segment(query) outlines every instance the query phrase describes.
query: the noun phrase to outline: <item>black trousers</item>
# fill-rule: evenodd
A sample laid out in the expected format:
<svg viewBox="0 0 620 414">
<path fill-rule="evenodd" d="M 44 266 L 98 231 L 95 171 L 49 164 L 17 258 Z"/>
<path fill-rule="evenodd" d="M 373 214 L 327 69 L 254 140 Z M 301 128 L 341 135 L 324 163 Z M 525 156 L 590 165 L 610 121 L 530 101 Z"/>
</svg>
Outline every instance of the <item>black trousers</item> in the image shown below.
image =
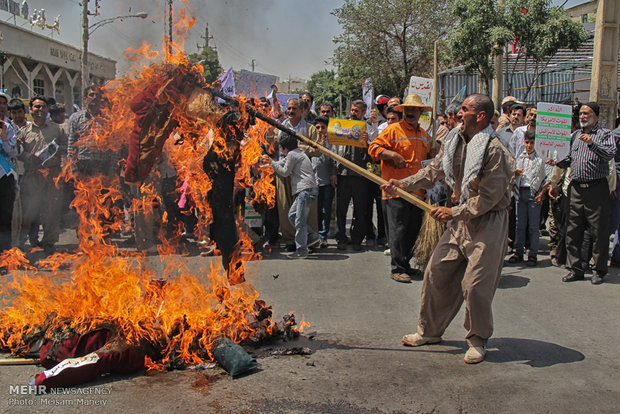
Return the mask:
<svg viewBox="0 0 620 414">
<path fill-rule="evenodd" d="M 368 206 L 367 224 L 366 228 L 367 232 L 367 240 L 375 240 L 375 235 L 373 229 L 372 217 L 373 215 L 373 204 L 376 204 L 377 222 L 376 228 L 377 230 L 376 238 L 381 239 L 386 237 L 385 225 L 384 220 L 384 215 L 381 201 L 382 197 L 382 192 L 379 185 L 367 180 L 368 192 L 367 202 Z"/>
<path fill-rule="evenodd" d="M 423 215 L 423 211 L 401 198 L 393 198 L 385 200 L 387 217 L 389 241 L 389 245 L 391 252 L 391 273 L 407 273 L 411 272 L 410 261 L 413 255 L 413 248 L 419 234 L 422 223 Z"/>
<path fill-rule="evenodd" d="M 336 193 L 336 218 L 338 230 L 336 237 L 338 242 L 343 242 L 347 240 L 346 235 L 346 222 L 349 205 L 352 198 L 354 207 L 353 214 L 354 225 L 351 231 L 351 238 L 354 245 L 360 245 L 366 235 L 366 231 L 368 211 L 368 188 L 365 177 L 357 176 L 350 176 L 338 175 L 338 179 Z"/>
<path fill-rule="evenodd" d="M 588 230 L 592 238 L 592 254 L 595 264 L 594 268 L 601 276 L 607 274 L 608 269 L 607 264 L 609 253 L 609 237 L 608 233 L 610 213 L 609 192 L 608 182 L 604 179 L 590 183 L 588 187 L 583 187 L 574 182 L 569 185 L 569 206 L 566 231 L 566 244 L 568 264 L 573 272 L 578 275 L 583 275 L 588 265 L 589 258 L 584 253 L 584 235 Z"/>
<path fill-rule="evenodd" d="M 15 178 L 11 175 L 4 175 L 0 180 L 0 252 L 7 250 L 11 247 L 11 239 L 13 207 L 15 196 Z"/>
</svg>

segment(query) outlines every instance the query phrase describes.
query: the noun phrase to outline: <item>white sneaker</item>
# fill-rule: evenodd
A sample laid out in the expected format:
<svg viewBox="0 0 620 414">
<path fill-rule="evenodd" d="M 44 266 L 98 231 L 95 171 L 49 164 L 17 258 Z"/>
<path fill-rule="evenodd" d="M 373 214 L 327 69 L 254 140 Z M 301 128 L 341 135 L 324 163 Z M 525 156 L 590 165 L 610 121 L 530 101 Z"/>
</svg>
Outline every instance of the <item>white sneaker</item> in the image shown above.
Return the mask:
<svg viewBox="0 0 620 414">
<path fill-rule="evenodd" d="M 486 351 L 484 347 L 471 346 L 466 353 L 464 358 L 464 362 L 468 364 L 474 364 L 482 362 L 485 359 Z"/>
<path fill-rule="evenodd" d="M 429 344 L 434 344 L 438 343 L 442 341 L 442 337 L 424 337 L 420 335 L 416 332 L 416 333 L 403 336 L 402 340 L 401 340 L 404 345 L 409 346 L 415 347 L 424 345 Z"/>
<path fill-rule="evenodd" d="M 388 249 L 384 250 L 383 254 L 387 256 L 390 256 L 391 255 L 391 251 L 388 247 Z"/>
</svg>

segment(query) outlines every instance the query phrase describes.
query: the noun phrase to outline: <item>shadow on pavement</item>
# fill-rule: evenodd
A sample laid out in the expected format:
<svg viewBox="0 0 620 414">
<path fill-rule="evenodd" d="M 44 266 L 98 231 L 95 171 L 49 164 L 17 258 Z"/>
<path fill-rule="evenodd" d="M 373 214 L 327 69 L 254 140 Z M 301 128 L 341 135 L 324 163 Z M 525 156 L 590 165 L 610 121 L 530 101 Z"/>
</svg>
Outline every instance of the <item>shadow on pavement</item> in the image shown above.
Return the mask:
<svg viewBox="0 0 620 414">
<path fill-rule="evenodd" d="M 524 287 L 528 285 L 531 279 L 525 277 L 507 274 L 509 275 L 503 274 L 500 279 L 498 287 L 499 289 L 520 288 Z"/>
<path fill-rule="evenodd" d="M 585 355 L 575 350 L 552 343 L 533 339 L 513 338 L 491 338 L 488 343 L 485 361 L 493 363 L 521 362 L 532 367 L 538 368 L 547 367 L 559 364 L 571 363 L 581 361 L 585 359 Z M 464 354 L 467 348 L 466 341 L 443 341 L 435 347 L 441 347 L 451 346 L 460 348 L 458 349 L 440 349 L 433 350 L 433 346 L 428 346 L 412 349 L 419 350 L 426 350 L 430 352 L 456 354 Z"/>
<path fill-rule="evenodd" d="M 521 362 L 532 367 L 539 368 L 568 363 L 578 362 L 585 359 L 585 355 L 578 351 L 556 344 L 539 340 L 519 338 L 491 338 L 488 343 L 486 361 L 493 363 Z M 273 349 L 304 346 L 310 348 L 313 352 L 322 349 L 364 350 L 373 351 L 442 353 L 451 354 L 464 354 L 467 348 L 466 341 L 443 341 L 439 344 L 417 347 L 384 347 L 350 346 L 340 343 L 334 343 L 327 340 L 313 339 L 302 336 L 296 340 L 285 343 L 278 343 L 252 350 L 259 356 L 268 356 Z"/>
<path fill-rule="evenodd" d="M 487 361 L 497 363 L 523 361 L 523 363 L 532 367 L 546 367 L 561 364 L 581 361 L 585 359 L 585 355 L 575 350 L 556 344 L 533 339 L 513 338 L 490 338 L 488 345 Z"/>
</svg>

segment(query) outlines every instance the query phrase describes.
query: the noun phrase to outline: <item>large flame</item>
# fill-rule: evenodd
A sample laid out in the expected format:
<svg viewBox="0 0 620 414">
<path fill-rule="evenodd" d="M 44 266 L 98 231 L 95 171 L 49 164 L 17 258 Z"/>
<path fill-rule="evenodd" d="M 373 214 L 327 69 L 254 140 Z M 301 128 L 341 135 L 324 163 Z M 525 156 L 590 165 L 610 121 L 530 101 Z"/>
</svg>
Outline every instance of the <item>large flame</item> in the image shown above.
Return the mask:
<svg viewBox="0 0 620 414">
<path fill-rule="evenodd" d="M 103 176 L 84 178 L 74 174 L 69 163 L 58 180 L 74 180 L 75 198 L 72 204 L 79 216 L 79 248 L 77 252 L 57 253 L 39 262 L 38 269 L 32 266 L 20 250 L 12 249 L 0 255 L 0 266 L 9 270 L 6 279 L 0 286 L 0 347 L 18 355 L 28 351 L 30 338 L 39 333 L 49 339 L 54 331 L 67 330 L 78 334 L 90 332 L 103 326 L 113 326 L 117 336 L 131 345 L 140 346 L 145 343 L 157 351 L 146 357 L 147 366 L 161 368 L 173 359 L 181 359 L 186 365 L 208 361 L 213 342 L 223 335 L 239 343 L 261 329 L 269 332 L 275 325 L 268 319 L 257 320 L 257 315 L 265 310 L 254 287 L 248 282 L 231 286 L 229 280 L 243 275 L 227 275 L 217 259 L 195 273 L 180 256 L 170 255 L 175 249 L 174 240 L 161 239 L 159 250 L 163 270 L 156 272 L 147 265 L 149 259 L 139 252 L 122 250 L 107 240 L 109 235 L 122 229 L 120 178 Z M 173 107 L 171 115 L 179 124 L 163 148 L 178 173 L 177 187 L 184 185 L 198 212 L 198 232 L 203 232 L 213 217 L 206 199 L 212 184 L 202 168 L 202 160 L 209 147 L 224 148 L 224 137 L 215 124 L 222 114 L 215 109 L 206 116 L 199 116 L 187 106 L 191 96 L 164 94 L 159 99 Z M 127 144 L 127 138 L 133 126 L 134 115 L 129 108 L 131 99 L 174 67 L 181 67 L 200 78 L 202 66 L 190 64 L 182 51 L 182 43 L 175 43 L 172 54 L 164 52 L 164 63 L 154 64 L 153 60 L 161 58 L 161 54 L 145 44 L 125 53 L 135 62 L 134 73 L 109 82 L 104 88 L 110 103 L 103 116 L 104 122 L 93 131 L 96 149 L 120 152 Z M 252 200 L 273 207 L 275 196 L 271 169 L 257 167 L 267 125 L 259 121 L 247 130 L 236 175 L 238 186 L 252 188 Z M 132 207 L 151 211 L 157 196 L 154 189 L 144 184 L 142 191 L 146 195 Z M 246 231 L 239 231 L 245 254 L 233 260 L 245 260 L 256 257 Z M 185 12 L 177 25 L 177 35 L 194 24 L 195 20 Z M 249 116 L 242 104 L 240 123 L 245 123 Z M 231 272 L 243 272 L 243 267 Z"/>
</svg>

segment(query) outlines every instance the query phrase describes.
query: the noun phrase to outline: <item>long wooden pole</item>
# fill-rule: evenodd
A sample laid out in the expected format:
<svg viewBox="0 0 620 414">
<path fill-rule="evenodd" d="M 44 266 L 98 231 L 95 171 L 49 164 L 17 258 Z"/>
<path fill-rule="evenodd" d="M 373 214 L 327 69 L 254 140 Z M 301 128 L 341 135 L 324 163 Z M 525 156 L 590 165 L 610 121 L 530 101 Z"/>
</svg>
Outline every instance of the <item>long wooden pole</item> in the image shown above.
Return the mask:
<svg viewBox="0 0 620 414">
<path fill-rule="evenodd" d="M 438 62 L 437 41 L 435 41 L 434 44 L 433 74 L 433 87 L 432 94 L 433 98 L 432 107 L 432 115 L 431 119 L 432 125 L 433 146 L 436 142 L 436 135 L 437 103 L 437 94 L 438 84 Z"/>
<path fill-rule="evenodd" d="M 321 145 L 300 134 L 295 131 L 272 119 L 268 116 L 256 110 L 247 103 L 246 108 L 250 114 L 264 121 L 278 129 L 296 138 L 305 144 L 349 168 L 362 176 L 379 185 L 387 184 L 387 181 L 352 162 L 333 152 Z M 396 190 L 397 195 L 428 213 L 432 209 L 431 205 L 411 194 L 401 189 Z M 238 102 L 238 101 L 218 90 L 211 88 L 204 88 L 214 95 L 229 102 Z"/>
<path fill-rule="evenodd" d="M 0 366 L 13 365 L 35 365 L 40 363 L 40 359 L 24 358 L 1 358 L 0 361 Z"/>
</svg>

